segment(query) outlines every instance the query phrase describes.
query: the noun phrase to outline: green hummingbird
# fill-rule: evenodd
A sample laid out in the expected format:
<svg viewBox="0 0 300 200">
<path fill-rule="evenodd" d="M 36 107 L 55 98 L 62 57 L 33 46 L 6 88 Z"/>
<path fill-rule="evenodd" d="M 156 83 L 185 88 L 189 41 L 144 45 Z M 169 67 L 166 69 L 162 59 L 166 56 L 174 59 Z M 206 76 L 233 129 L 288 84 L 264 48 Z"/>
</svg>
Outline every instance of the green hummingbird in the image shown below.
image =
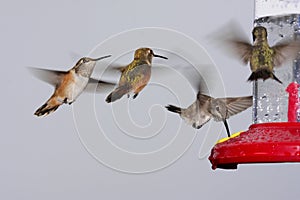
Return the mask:
<svg viewBox="0 0 300 200">
<path fill-rule="evenodd" d="M 133 99 L 135 99 L 138 95 L 148 83 L 150 79 L 151 75 L 152 58 L 155 57 L 164 58 L 162 59 L 167 59 L 169 58 L 163 56 L 154 54 L 153 50 L 149 48 L 140 48 L 135 51 L 134 56 L 134 60 L 128 65 L 119 69 L 122 73 L 120 78 L 119 81 L 117 88 L 114 90 L 107 96 L 106 101 L 108 103 L 113 102 L 121 98 L 123 95 L 128 94 L 132 92 L 134 93 Z"/>
<path fill-rule="evenodd" d="M 288 58 L 295 58 L 300 49 L 300 45 L 298 41 L 287 41 L 281 42 L 271 47 L 269 46 L 267 37 L 268 37 L 267 29 L 262 26 L 255 26 L 252 32 L 253 41 L 253 45 L 246 41 L 240 39 L 234 38 L 228 41 L 232 45 L 235 55 L 237 54 L 244 64 L 250 63 L 250 67 L 252 72 L 247 81 L 255 81 L 259 79 L 265 80 L 270 78 L 275 80 L 280 83 L 283 83 L 274 75 L 274 67 L 278 67 L 282 65 Z"/>
</svg>

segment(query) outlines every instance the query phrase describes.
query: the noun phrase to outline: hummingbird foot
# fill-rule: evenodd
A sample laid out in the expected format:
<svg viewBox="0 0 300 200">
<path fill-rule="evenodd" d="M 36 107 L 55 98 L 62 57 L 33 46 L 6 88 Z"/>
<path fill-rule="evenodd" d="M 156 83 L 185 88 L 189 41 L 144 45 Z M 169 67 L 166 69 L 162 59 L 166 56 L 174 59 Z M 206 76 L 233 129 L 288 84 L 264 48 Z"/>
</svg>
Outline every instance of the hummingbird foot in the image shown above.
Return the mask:
<svg viewBox="0 0 300 200">
<path fill-rule="evenodd" d="M 134 100 L 143 89 L 146 85 L 146 84 L 143 85 L 134 90 L 134 94 L 135 93 L 133 97 Z"/>
<path fill-rule="evenodd" d="M 127 94 L 127 98 L 130 98 L 130 94 Z"/>
<path fill-rule="evenodd" d="M 68 103 L 68 99 L 66 97 L 63 101 L 64 104 L 67 104 Z"/>
<path fill-rule="evenodd" d="M 138 95 L 140 93 L 135 93 L 133 97 L 134 100 Z"/>
<path fill-rule="evenodd" d="M 65 104 L 71 105 L 74 101 L 68 101 L 68 99 L 66 97 L 63 101 L 64 105 Z"/>
<path fill-rule="evenodd" d="M 199 129 L 203 126 L 201 125 L 197 125 L 195 122 L 194 124 L 193 122 L 192 127 L 196 129 Z"/>
</svg>

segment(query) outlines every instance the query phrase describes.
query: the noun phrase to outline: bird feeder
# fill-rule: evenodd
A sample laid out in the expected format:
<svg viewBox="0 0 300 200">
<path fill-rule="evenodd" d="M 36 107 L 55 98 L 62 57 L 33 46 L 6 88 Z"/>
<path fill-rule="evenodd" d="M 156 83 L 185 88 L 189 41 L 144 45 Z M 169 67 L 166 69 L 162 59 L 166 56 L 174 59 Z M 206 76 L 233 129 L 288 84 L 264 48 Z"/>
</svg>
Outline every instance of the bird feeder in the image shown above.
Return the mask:
<svg viewBox="0 0 300 200">
<path fill-rule="evenodd" d="M 229 138 L 225 138 L 219 141 L 213 148 L 209 157 L 213 169 L 219 168 L 228 169 L 237 169 L 237 164 L 254 163 L 270 163 L 293 162 L 300 162 L 300 91 L 300 55 L 293 61 L 287 62 L 282 66 L 275 69 L 275 75 L 284 83 L 280 84 L 271 79 L 264 81 L 260 80 L 253 82 L 253 123 L 247 131 L 234 134 Z M 272 46 L 280 40 L 285 39 L 297 38 L 300 34 L 300 0 L 296 1 L 268 0 L 256 0 L 255 9 L 255 17 L 254 26 L 263 26 L 267 28 L 269 45 Z"/>
</svg>

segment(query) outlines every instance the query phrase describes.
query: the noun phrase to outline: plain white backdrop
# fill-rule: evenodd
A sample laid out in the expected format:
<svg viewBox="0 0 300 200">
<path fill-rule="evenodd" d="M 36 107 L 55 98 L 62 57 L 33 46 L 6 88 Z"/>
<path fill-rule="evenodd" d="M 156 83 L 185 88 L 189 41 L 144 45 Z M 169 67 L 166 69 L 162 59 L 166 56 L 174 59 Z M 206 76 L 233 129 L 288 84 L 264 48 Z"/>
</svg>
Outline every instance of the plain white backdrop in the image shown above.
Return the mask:
<svg viewBox="0 0 300 200">
<path fill-rule="evenodd" d="M 299 198 L 299 164 L 278 164 L 240 165 L 236 171 L 212 170 L 207 157 L 199 160 L 199 150 L 207 131 L 207 126 L 199 130 L 193 143 L 180 159 L 164 169 L 151 173 L 136 175 L 119 172 L 103 165 L 90 155 L 80 140 L 73 117 L 72 106 L 63 106 L 54 113 L 45 118 L 37 118 L 32 114 L 50 96 L 53 88 L 35 79 L 27 72 L 26 67 L 31 66 L 66 70 L 72 67 L 80 56 L 88 55 L 93 48 L 111 36 L 133 28 L 158 27 L 176 30 L 194 39 L 206 49 L 222 76 L 226 93 L 230 96 L 247 95 L 251 93 L 252 84 L 245 82 L 250 72 L 249 68 L 230 58 L 206 40 L 208 35 L 232 19 L 238 21 L 250 37 L 254 13 L 254 2 L 237 0 L 219 1 L 141 1 L 85 1 L 81 0 L 51 1 L 31 1 L 4 1 L 0 9 L 1 41 L 1 104 L 0 175 L 0 199 L 7 199 L 153 199 L 282 199 L 286 198 L 295 199 Z M 246 130 L 251 123 L 251 109 L 229 120 L 233 132 Z M 142 99 L 147 97 L 147 91 L 151 91 L 150 86 L 137 99 L 136 104 L 141 104 Z M 122 141 L 126 140 L 124 135 L 119 136 L 111 134 L 122 145 Z M 180 122 L 178 116 L 165 113 L 167 117 Z M 130 107 L 134 107 L 134 103 L 131 99 Z M 100 116 L 107 116 L 104 111 Z M 222 137 L 226 136 L 223 129 Z M 141 124 L 146 123 L 142 119 Z M 126 63 L 131 61 L 127 58 Z"/>
</svg>

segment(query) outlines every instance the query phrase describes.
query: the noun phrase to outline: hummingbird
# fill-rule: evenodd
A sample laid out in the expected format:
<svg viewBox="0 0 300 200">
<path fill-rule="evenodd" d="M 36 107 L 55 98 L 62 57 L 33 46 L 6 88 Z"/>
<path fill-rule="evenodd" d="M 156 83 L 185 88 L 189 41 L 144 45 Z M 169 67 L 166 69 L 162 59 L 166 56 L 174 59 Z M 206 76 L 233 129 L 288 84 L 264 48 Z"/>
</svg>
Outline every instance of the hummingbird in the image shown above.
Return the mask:
<svg viewBox="0 0 300 200">
<path fill-rule="evenodd" d="M 197 95 L 196 101 L 186 108 L 182 108 L 172 105 L 167 105 L 166 108 L 168 111 L 176 113 L 180 115 L 180 116 L 187 124 L 192 125 L 192 128 L 199 129 L 212 118 L 217 122 L 222 121 L 224 124 L 228 137 L 230 137 L 230 132 L 229 127 L 227 121 L 228 118 L 245 110 L 251 106 L 253 102 L 252 100 L 252 96 L 238 97 L 216 98 L 203 94 L 202 95 L 199 91 Z"/>
<path fill-rule="evenodd" d="M 152 59 L 153 57 L 157 57 L 165 59 L 169 59 L 168 58 L 160 55 L 154 54 L 153 50 L 149 48 L 140 48 L 135 51 L 134 56 L 134 60 L 130 64 L 125 67 L 120 68 L 121 74 L 117 88 L 110 93 L 106 98 L 106 102 L 109 103 L 113 102 L 119 99 L 124 95 L 127 94 L 129 98 L 129 93 L 134 92 L 133 99 L 135 99 L 138 95 L 148 83 L 150 79 L 151 75 Z"/>
<path fill-rule="evenodd" d="M 30 69 L 36 77 L 54 86 L 55 88 L 54 92 L 50 98 L 39 108 L 35 111 L 34 115 L 39 116 L 45 116 L 55 111 L 60 105 L 65 104 L 72 104 L 83 91 L 90 89 L 91 91 L 93 88 L 95 93 L 101 91 L 104 86 L 112 86 L 115 84 L 91 78 L 91 75 L 93 71 L 97 61 L 110 57 L 110 55 L 98 58 L 92 59 L 94 58 L 84 57 L 79 59 L 75 66 L 68 71 L 59 71 L 47 69 L 31 68 Z"/>
<path fill-rule="evenodd" d="M 247 81 L 255 81 L 261 79 L 265 80 L 270 78 L 280 83 L 283 83 L 274 75 L 274 67 L 278 67 L 282 65 L 288 58 L 295 58 L 300 49 L 300 44 L 297 40 L 291 41 L 282 41 L 271 47 L 269 46 L 268 41 L 268 36 L 267 29 L 262 26 L 255 26 L 252 32 L 253 45 L 249 42 L 242 35 L 236 33 L 232 33 L 233 38 L 229 39 L 227 44 L 231 45 L 233 48 L 233 53 L 241 59 L 244 64 L 250 63 L 250 67 L 252 72 Z M 235 28 L 237 27 L 232 27 L 231 31 Z M 234 30 L 237 32 L 240 30 L 236 29 Z"/>
</svg>

